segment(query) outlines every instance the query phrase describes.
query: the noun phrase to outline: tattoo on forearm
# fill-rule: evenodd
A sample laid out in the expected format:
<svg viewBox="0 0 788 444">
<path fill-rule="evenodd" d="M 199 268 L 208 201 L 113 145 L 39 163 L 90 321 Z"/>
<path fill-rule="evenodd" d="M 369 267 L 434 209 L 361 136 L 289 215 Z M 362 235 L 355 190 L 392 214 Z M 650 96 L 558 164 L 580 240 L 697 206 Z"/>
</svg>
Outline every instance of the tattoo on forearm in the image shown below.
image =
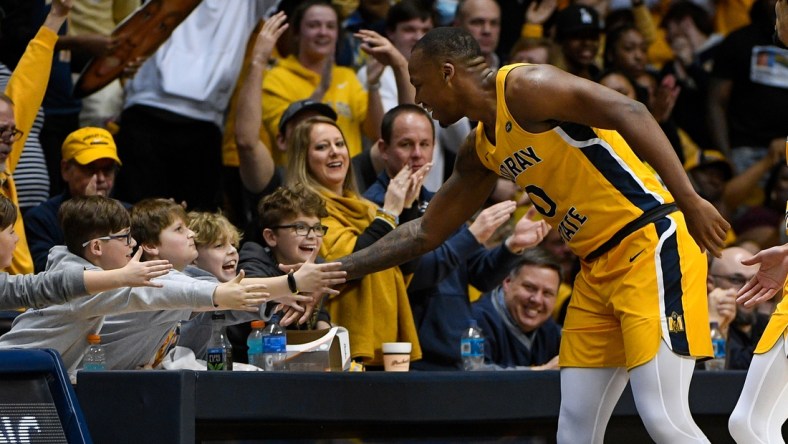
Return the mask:
<svg viewBox="0 0 788 444">
<path fill-rule="evenodd" d="M 428 251 L 427 242 L 421 234 L 420 225 L 421 220 L 417 219 L 403 224 L 370 246 L 338 260 L 343 263 L 342 269 L 348 272 L 347 280 L 356 279 L 368 274 L 396 266 L 420 256 Z"/>
</svg>

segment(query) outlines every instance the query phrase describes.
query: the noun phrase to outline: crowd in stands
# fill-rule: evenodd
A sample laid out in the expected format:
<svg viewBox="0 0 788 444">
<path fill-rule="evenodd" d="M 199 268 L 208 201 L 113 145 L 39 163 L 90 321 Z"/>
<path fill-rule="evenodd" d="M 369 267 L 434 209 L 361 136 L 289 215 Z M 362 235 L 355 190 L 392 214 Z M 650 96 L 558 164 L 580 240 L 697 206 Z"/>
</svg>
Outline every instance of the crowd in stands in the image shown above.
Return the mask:
<svg viewBox="0 0 788 444">
<path fill-rule="evenodd" d="M 747 309 L 735 303 L 735 294 L 758 270 L 740 262 L 758 251 L 786 243 L 788 100 L 788 49 L 774 38 L 775 0 L 600 0 L 362 0 L 332 4 L 331 0 L 203 0 L 148 59 L 129 62 L 123 76 L 81 101 L 73 96 L 74 81 L 92 56 L 107 54 L 120 43 L 111 30 L 142 4 L 140 0 L 32 0 L 0 3 L 0 162 L 0 264 L 8 274 L 1 293 L 20 292 L 0 305 L 29 307 L 0 339 L 0 347 L 47 347 L 59 350 L 69 370 L 79 369 L 89 334 L 101 333 L 111 369 L 156 368 L 176 343 L 204 358 L 213 310 L 223 310 L 237 360 L 244 362 L 249 322 L 282 311 L 280 323 L 294 329 L 321 329 L 337 324 L 348 328 L 352 358 L 370 369 L 382 367 L 382 342 L 412 342 L 411 367 L 416 370 L 461 370 L 460 336 L 475 318 L 487 337 L 487 368 L 557 369 L 561 326 L 580 261 L 535 212 L 526 193 L 502 178 L 483 209 L 435 250 L 411 262 L 346 282 L 336 260 L 369 246 L 400 225 L 420 217 L 452 169 L 457 150 L 477 125 L 465 117 L 443 128 L 415 101 L 408 71 L 411 48 L 433 26 L 461 26 L 475 38 L 488 65 L 494 69 L 512 63 L 549 63 L 590 82 L 598 82 L 644 104 L 667 136 L 697 192 L 732 224 L 722 258 L 709 258 L 708 299 L 710 316 L 728 339 L 728 369 L 746 369 L 777 301 Z M 110 285 L 80 282 L 75 270 L 124 270 L 124 278 Z M 12 276 L 44 272 L 37 282 Z"/>
</svg>

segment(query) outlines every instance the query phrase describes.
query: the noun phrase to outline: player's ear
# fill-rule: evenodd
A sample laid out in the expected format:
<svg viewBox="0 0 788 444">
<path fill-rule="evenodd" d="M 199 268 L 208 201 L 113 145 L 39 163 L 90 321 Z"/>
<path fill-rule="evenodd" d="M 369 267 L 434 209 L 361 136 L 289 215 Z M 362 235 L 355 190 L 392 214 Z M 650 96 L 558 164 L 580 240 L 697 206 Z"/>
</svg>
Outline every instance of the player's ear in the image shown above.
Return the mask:
<svg viewBox="0 0 788 444">
<path fill-rule="evenodd" d="M 447 62 L 443 64 L 442 68 L 442 72 L 444 79 L 444 81 L 448 83 L 453 77 L 455 73 L 455 68 L 453 64 Z"/>
</svg>

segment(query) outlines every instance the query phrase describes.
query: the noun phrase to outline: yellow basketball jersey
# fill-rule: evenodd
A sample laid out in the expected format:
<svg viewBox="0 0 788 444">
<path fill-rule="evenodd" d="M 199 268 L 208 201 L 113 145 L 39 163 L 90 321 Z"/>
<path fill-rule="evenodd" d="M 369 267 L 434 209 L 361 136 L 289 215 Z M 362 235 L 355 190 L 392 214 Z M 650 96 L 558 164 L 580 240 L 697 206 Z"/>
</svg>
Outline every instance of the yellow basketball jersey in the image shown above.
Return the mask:
<svg viewBox="0 0 788 444">
<path fill-rule="evenodd" d="M 482 164 L 502 177 L 513 181 L 527 193 L 538 210 L 552 227 L 557 230 L 575 254 L 583 258 L 596 249 L 626 225 L 646 212 L 674 200 L 652 172 L 640 161 L 617 131 L 599 129 L 573 123 L 559 123 L 551 130 L 537 134 L 526 131 L 517 124 L 507 107 L 504 93 L 506 77 L 511 70 L 522 64 L 504 66 L 499 70 L 496 78 L 497 106 L 495 135 L 497 143 L 493 144 L 486 138 L 481 122 L 476 129 L 476 150 Z"/>
</svg>

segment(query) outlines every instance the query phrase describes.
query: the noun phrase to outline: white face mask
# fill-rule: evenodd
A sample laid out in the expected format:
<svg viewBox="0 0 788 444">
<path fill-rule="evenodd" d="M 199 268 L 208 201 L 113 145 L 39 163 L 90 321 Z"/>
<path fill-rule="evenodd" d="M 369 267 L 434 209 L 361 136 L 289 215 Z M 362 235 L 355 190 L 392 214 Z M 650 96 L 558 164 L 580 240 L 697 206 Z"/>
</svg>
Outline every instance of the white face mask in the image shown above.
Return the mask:
<svg viewBox="0 0 788 444">
<path fill-rule="evenodd" d="M 436 0 L 434 7 L 437 15 L 438 16 L 437 20 L 438 22 L 437 26 L 451 26 L 454 20 L 455 15 L 457 7 L 458 0 Z"/>
</svg>

